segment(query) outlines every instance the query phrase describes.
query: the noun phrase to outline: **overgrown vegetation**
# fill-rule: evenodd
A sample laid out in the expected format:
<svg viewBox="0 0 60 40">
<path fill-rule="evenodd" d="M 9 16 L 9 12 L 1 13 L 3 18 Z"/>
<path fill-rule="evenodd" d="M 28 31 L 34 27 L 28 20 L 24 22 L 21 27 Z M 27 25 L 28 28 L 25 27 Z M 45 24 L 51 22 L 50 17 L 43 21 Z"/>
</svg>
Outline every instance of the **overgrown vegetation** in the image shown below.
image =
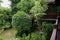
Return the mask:
<svg viewBox="0 0 60 40">
<path fill-rule="evenodd" d="M 40 33 L 36 32 L 30 34 L 32 35 L 29 34 L 27 37 L 25 34 L 25 32 L 21 38 L 20 36 L 20 40 L 50 40 L 51 35 L 53 30 L 53 25 L 50 21 L 49 23 L 47 22 L 43 22 L 42 25 L 42 31 L 44 32 Z M 31 36 L 31 37 L 30 38 L 30 36 Z"/>
<path fill-rule="evenodd" d="M 20 37 L 20 40 L 46 40 L 45 35 L 40 34 L 35 32 L 36 33 L 31 33 L 31 37 L 30 39 L 30 34 L 27 36 L 23 34 L 23 37 Z"/>
<path fill-rule="evenodd" d="M 0 7 L 0 29 L 6 29 L 10 28 L 8 29 L 13 28 L 17 31 L 16 36 L 17 37 L 21 38 L 19 39 L 22 40 L 49 40 L 49 39 L 51 35 L 50 31 L 51 33 L 53 29 L 53 25 L 50 23 L 44 22 L 41 26 L 41 20 L 40 22 L 41 17 L 43 17 L 44 16 L 46 11 L 48 8 L 46 1 L 47 0 L 9 0 L 12 2 L 11 7 L 12 8 L 8 8 Z M 38 33 L 37 31 L 38 29 Z M 49 27 L 48 28 L 48 26 L 49 26 Z M 37 33 L 36 34 L 36 32 L 37 32 Z M 44 33 L 41 33 L 42 32 Z M 48 36 L 47 37 L 47 35 L 48 35 Z M 2 39 L 1 38 L 1 40 L 2 40 Z"/>
<path fill-rule="evenodd" d="M 29 24 L 28 25 L 32 26 L 29 29 L 32 29 L 32 28 L 35 24 L 39 25 L 37 26 L 39 29 L 38 30 L 41 31 L 41 29 L 42 27 L 41 27 L 41 24 L 39 20 L 40 20 L 40 18 L 45 15 L 45 12 L 47 10 L 47 5 L 45 0 L 33 0 L 33 1 L 32 0 L 20 0 L 18 3 L 16 3 L 15 7 L 17 10 L 16 10 L 16 13 L 14 13 L 13 17 L 15 17 L 16 14 L 18 16 L 19 15 L 19 16 L 24 13 L 21 13 L 21 11 L 25 12 L 24 15 L 27 14 L 26 16 L 29 16 L 30 17 L 30 21 L 32 22 Z M 24 16 L 21 16 L 22 20 L 24 20 L 23 23 L 24 24 L 25 20 L 23 19 L 24 18 Z M 17 19 L 21 17 L 16 17 L 15 20 L 21 20 L 21 19 Z M 25 27 L 24 25 L 21 24 L 21 25 L 19 25 L 19 23 L 17 23 L 18 25 L 16 27 L 19 25 L 19 28 L 20 26 L 24 26 Z M 27 23 L 27 21 L 29 22 L 28 20 L 26 20 L 26 23 Z M 20 11 L 20 15 L 18 11 Z M 15 24 L 17 21 L 14 22 Z M 36 21 L 37 23 L 35 23 Z M 12 2 L 14 3 L 13 1 Z M 14 19 L 14 18 L 11 18 Z M 13 22 L 14 20 L 12 21 Z M 12 5 L 14 7 L 14 6 Z M 27 18 L 27 19 L 29 19 Z M 34 2 L 34 3 L 33 3 Z M 33 3 L 33 4 L 32 3 Z M 13 10 L 14 11 L 14 10 Z M 14 26 L 15 26 L 15 25 Z"/>
<path fill-rule="evenodd" d="M 10 20 L 12 16 L 11 17 L 11 12 L 12 10 L 8 8 L 0 7 L 0 27 L 3 27 L 1 28 L 0 29 L 8 27 L 6 28 L 9 28 L 11 25 L 11 20 Z"/>
<path fill-rule="evenodd" d="M 26 13 L 22 11 L 18 11 L 12 18 L 12 24 L 16 29 L 18 33 L 18 35 L 21 35 L 25 33 L 28 35 L 28 34 L 30 31 L 31 23 L 32 23 L 30 18 L 29 17 Z"/>
<path fill-rule="evenodd" d="M 43 22 L 42 25 L 42 30 L 46 35 L 46 40 L 50 40 L 51 35 L 53 30 L 53 24 L 50 22 Z"/>
</svg>

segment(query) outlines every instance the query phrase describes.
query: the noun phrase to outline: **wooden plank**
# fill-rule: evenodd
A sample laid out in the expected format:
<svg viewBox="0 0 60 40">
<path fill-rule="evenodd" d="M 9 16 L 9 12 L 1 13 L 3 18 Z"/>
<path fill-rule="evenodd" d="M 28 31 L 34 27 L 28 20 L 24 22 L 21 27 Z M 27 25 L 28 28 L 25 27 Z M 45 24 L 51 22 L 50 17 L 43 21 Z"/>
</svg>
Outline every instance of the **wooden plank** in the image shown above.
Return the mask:
<svg viewBox="0 0 60 40">
<path fill-rule="evenodd" d="M 57 30 L 55 29 L 53 29 L 53 32 L 51 37 L 50 40 L 55 40 L 56 36 L 56 34 Z"/>
</svg>

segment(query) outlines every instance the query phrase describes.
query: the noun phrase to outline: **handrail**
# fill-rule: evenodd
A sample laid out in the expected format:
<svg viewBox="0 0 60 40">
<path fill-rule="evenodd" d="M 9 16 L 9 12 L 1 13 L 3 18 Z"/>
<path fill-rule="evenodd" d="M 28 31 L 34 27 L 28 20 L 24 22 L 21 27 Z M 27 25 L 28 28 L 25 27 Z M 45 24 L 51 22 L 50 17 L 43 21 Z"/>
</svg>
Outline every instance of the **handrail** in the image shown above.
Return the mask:
<svg viewBox="0 0 60 40">
<path fill-rule="evenodd" d="M 51 40 L 55 40 L 56 38 L 57 29 L 55 28 L 54 27 L 51 38 L 49 39 Z M 58 23 L 58 19 L 57 19 L 55 24 L 54 24 L 57 28 Z"/>
<path fill-rule="evenodd" d="M 54 25 L 58 25 L 58 19 L 40 19 L 43 21 L 55 21 Z"/>
<path fill-rule="evenodd" d="M 53 25 L 58 25 L 58 19 L 56 19 L 56 23 Z"/>
<path fill-rule="evenodd" d="M 53 32 L 51 37 L 50 40 L 55 40 L 56 39 L 56 35 L 57 29 L 53 29 Z"/>
<path fill-rule="evenodd" d="M 44 21 L 44 20 L 49 21 L 56 21 L 58 19 L 40 19 Z"/>
</svg>

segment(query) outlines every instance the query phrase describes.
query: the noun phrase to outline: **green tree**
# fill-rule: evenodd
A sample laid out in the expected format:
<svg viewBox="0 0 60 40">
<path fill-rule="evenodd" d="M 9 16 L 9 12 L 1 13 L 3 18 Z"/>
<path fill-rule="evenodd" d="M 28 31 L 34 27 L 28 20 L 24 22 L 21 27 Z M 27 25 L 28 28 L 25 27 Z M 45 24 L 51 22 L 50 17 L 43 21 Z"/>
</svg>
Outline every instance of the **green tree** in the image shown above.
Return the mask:
<svg viewBox="0 0 60 40">
<path fill-rule="evenodd" d="M 29 12 L 32 7 L 33 5 L 34 7 L 34 0 L 21 0 L 17 5 L 17 9 L 21 11 L 25 11 L 26 13 L 30 13 Z"/>
<path fill-rule="evenodd" d="M 10 18 L 11 20 L 11 11 L 12 11 L 10 7 L 10 9 L 8 8 L 0 7 L 0 19 L 1 17 L 0 21 L 2 25 L 3 24 L 2 26 L 5 28 L 6 27 L 10 27 L 11 22 Z"/>
<path fill-rule="evenodd" d="M 27 12 L 25 13 L 29 13 L 29 9 L 30 11 L 31 7 L 35 6 L 34 5 L 35 0 L 9 0 L 13 3 L 11 5 L 12 9 L 12 13 L 15 14 L 16 14 L 16 12 L 20 10 L 21 12 L 21 10 Z"/>
<path fill-rule="evenodd" d="M 23 19 L 24 17 L 23 16 L 21 17 L 21 14 L 23 14 L 26 16 L 28 15 L 31 19 L 32 22 L 31 23 L 33 24 L 31 25 L 32 27 L 36 27 L 34 25 L 35 24 L 35 19 L 37 22 L 38 27 L 40 27 L 39 29 L 41 29 L 40 25 L 41 26 L 39 21 L 41 19 L 41 17 L 45 15 L 45 12 L 47 10 L 47 5 L 45 0 L 13 0 L 13 1 L 11 0 L 12 1 L 12 6 L 11 7 L 12 7 L 12 13 L 14 13 L 12 14 L 14 16 L 12 17 L 12 21 L 13 23 L 12 24 L 15 24 L 15 25 L 12 25 L 16 27 L 19 28 L 22 25 L 22 21 L 21 20 L 24 20 L 23 23 L 25 22 L 25 19 Z M 18 24 L 19 25 L 19 27 L 16 26 L 16 24 Z M 17 17 L 14 19 L 14 17 L 17 15 Z M 27 22 L 29 22 L 29 20 L 26 20 Z M 25 12 L 25 13 L 23 13 L 21 11 Z M 18 11 L 20 11 L 19 13 Z M 25 15 L 26 13 L 27 15 Z M 27 17 L 26 19 L 28 19 Z M 19 20 L 18 22 L 17 20 Z M 16 21 L 15 23 L 14 21 Z M 22 19 L 19 18 L 22 18 Z M 29 23 L 26 23 L 29 24 Z M 26 25 L 26 24 L 23 24 Z M 20 16 L 18 17 L 18 16 Z M 24 27 L 26 27 L 24 26 Z M 13 14 L 14 14 L 14 15 Z M 17 23 L 16 23 L 17 22 Z M 16 23 L 16 24 L 15 24 Z M 21 25 L 20 25 L 21 24 Z M 18 29 L 17 29 L 18 30 Z"/>
<path fill-rule="evenodd" d="M 28 15 L 24 12 L 22 11 L 18 11 L 14 16 L 13 14 L 12 21 L 12 26 L 17 30 L 17 34 L 20 35 L 24 34 L 25 32 L 28 36 L 28 34 L 30 31 L 31 24 L 31 20 Z"/>
<path fill-rule="evenodd" d="M 19 4 L 20 0 L 10 0 L 11 2 L 12 14 L 13 16 L 16 12 L 17 13 L 18 10 L 16 6 L 18 2 Z"/>
<path fill-rule="evenodd" d="M 35 5 L 31 8 L 30 13 L 32 13 L 32 17 L 33 15 L 35 19 L 36 18 L 37 23 L 39 30 L 40 31 L 42 27 L 41 26 L 41 21 L 40 20 L 42 16 L 44 16 L 47 9 L 47 5 L 45 0 L 37 0 L 36 2 L 35 0 Z"/>
</svg>

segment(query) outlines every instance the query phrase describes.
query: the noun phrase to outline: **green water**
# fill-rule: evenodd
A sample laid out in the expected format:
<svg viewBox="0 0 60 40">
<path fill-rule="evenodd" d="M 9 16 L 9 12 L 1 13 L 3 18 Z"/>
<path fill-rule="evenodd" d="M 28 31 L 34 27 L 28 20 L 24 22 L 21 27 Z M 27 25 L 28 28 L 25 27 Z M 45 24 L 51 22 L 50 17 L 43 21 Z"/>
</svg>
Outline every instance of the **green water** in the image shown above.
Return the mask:
<svg viewBox="0 0 60 40">
<path fill-rule="evenodd" d="M 2 39 L 5 40 L 20 40 L 17 38 L 15 38 L 16 30 L 14 29 L 9 29 L 0 34 L 0 40 Z"/>
</svg>

